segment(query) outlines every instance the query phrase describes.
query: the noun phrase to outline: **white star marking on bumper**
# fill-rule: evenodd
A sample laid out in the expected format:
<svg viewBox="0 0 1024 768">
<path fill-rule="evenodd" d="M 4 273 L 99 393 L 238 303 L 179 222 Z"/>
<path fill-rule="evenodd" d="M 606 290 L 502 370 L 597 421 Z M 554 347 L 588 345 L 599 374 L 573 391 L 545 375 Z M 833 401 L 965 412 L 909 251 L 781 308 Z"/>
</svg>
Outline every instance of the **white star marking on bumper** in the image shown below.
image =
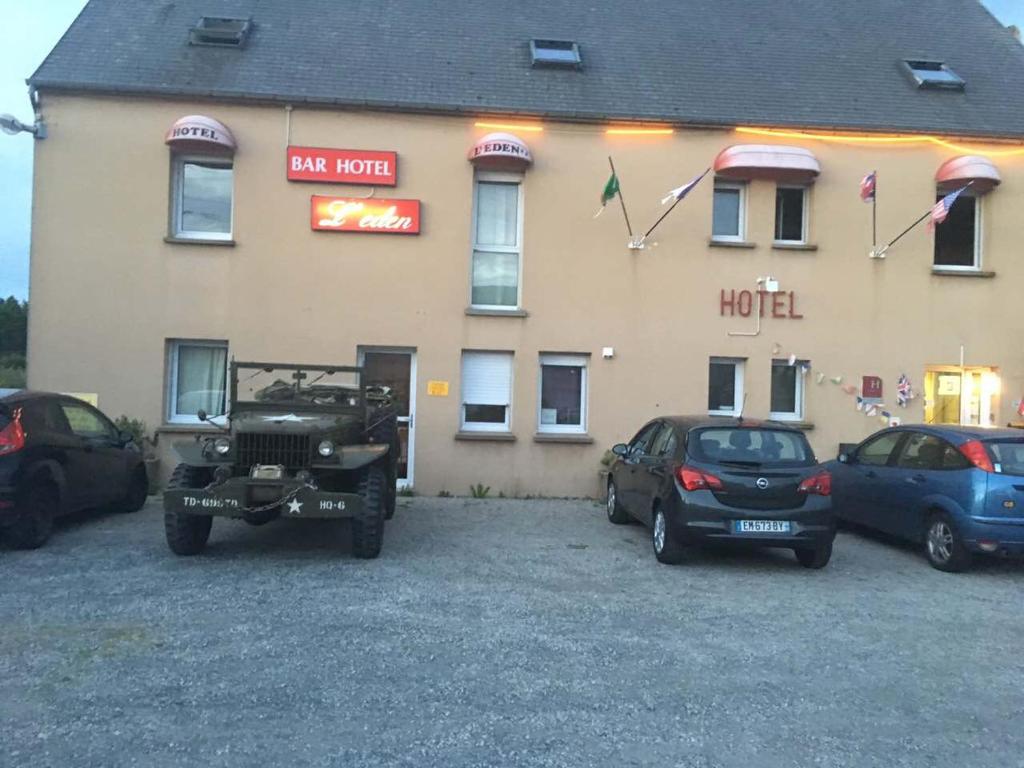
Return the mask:
<svg viewBox="0 0 1024 768">
<path fill-rule="evenodd" d="M 303 505 L 303 502 L 301 502 L 296 499 L 292 499 L 287 505 L 289 514 L 296 515 L 301 514 L 301 509 Z"/>
</svg>

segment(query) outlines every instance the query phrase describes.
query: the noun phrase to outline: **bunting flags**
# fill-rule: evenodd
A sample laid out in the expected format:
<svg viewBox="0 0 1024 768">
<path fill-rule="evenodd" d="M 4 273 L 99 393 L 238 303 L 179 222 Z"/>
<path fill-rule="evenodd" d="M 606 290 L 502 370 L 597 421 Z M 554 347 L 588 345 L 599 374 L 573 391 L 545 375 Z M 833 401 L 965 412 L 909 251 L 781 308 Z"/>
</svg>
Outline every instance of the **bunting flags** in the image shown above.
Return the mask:
<svg viewBox="0 0 1024 768">
<path fill-rule="evenodd" d="M 862 178 L 860 185 L 860 196 L 863 202 L 874 202 L 876 195 L 877 172 L 873 171 Z"/>
</svg>

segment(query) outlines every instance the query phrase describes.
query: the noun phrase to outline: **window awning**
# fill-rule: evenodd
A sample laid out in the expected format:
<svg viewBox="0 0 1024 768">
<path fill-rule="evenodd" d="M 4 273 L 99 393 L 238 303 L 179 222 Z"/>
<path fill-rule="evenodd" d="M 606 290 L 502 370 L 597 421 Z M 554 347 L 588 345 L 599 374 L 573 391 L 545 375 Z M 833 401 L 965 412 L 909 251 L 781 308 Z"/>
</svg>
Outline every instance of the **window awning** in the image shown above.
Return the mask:
<svg viewBox="0 0 1024 768">
<path fill-rule="evenodd" d="M 814 180 L 820 174 L 820 164 L 811 151 L 801 147 L 778 145 L 761 145 L 749 144 L 730 146 L 719 153 L 714 162 L 716 176 L 729 179 L 745 180 L 757 178 L 806 183 Z"/>
<path fill-rule="evenodd" d="M 168 131 L 165 137 L 165 143 L 177 149 L 188 151 L 213 151 L 221 153 L 231 153 L 236 150 L 237 144 L 230 130 L 218 120 L 202 115 L 190 115 L 178 119 Z"/>
<path fill-rule="evenodd" d="M 936 180 L 939 188 L 952 190 L 972 181 L 971 190 L 977 194 L 988 192 L 1002 181 L 997 167 L 989 160 L 981 156 L 957 156 L 943 163 L 936 173 Z"/>
<path fill-rule="evenodd" d="M 523 140 L 510 133 L 490 133 L 477 140 L 468 153 L 468 158 L 475 166 L 487 169 L 506 170 L 525 170 L 532 162 L 532 156 L 529 148 Z"/>
</svg>

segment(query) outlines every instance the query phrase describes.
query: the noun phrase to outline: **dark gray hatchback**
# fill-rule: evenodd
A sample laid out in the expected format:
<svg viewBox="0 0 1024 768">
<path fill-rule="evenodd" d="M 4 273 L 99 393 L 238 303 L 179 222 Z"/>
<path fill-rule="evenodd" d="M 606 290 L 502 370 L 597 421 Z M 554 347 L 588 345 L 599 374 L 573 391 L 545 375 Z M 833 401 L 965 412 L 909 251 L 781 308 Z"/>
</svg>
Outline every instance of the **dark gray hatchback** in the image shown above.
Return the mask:
<svg viewBox="0 0 1024 768">
<path fill-rule="evenodd" d="M 613 446 L 617 458 L 610 468 L 607 489 L 607 512 L 610 522 L 621 524 L 634 518 L 651 528 L 655 557 L 662 563 L 680 562 L 685 546 L 711 542 L 792 549 L 802 566 L 821 569 L 829 562 L 837 524 L 831 501 L 831 476 L 816 460 L 803 432 L 780 423 L 721 417 L 662 417 L 646 424 L 629 443 Z"/>
</svg>

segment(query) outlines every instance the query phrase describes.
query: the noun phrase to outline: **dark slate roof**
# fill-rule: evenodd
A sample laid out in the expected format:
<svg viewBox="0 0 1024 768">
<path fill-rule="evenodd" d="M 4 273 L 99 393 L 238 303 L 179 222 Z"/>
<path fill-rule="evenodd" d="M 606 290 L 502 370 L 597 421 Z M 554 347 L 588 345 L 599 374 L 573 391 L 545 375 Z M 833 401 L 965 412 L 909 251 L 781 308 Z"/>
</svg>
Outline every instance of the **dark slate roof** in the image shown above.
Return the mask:
<svg viewBox="0 0 1024 768">
<path fill-rule="evenodd" d="M 369 3 L 347 0 L 92 0 L 30 80 L 35 87 L 228 99 L 250 99 L 447 112 L 523 114 L 581 120 L 633 119 L 702 125 L 747 124 L 1009 136 L 1024 136 L 1024 48 L 975 0 L 513 0 L 379 0 Z M 255 26 L 244 51 L 188 46 L 188 30 L 202 15 L 252 17 Z M 918 91 L 901 69 L 904 58 L 941 59 L 967 81 L 965 93 Z M 528 42 L 533 37 L 575 40 L 582 46 L 582 71 L 531 69 Z"/>
</svg>

